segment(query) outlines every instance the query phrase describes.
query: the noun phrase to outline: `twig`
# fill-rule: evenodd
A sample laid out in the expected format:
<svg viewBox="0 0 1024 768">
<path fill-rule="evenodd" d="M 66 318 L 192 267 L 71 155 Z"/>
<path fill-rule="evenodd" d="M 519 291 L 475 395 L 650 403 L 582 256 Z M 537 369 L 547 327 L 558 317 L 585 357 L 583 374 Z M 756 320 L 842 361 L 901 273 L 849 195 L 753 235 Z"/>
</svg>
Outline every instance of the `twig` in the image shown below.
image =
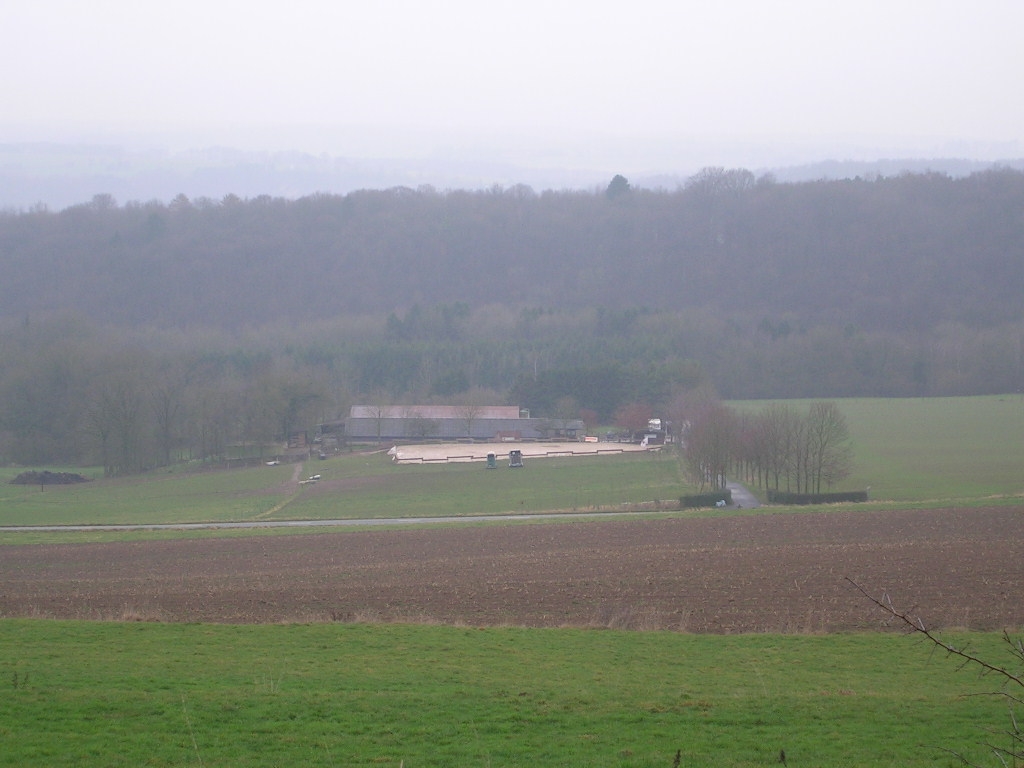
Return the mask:
<svg viewBox="0 0 1024 768">
<path fill-rule="evenodd" d="M 927 627 L 923 620 L 895 607 L 887 592 L 876 598 L 853 579 L 846 577 L 847 581 L 871 602 L 904 624 L 909 630 L 922 636 L 936 648 L 940 648 L 961 661 L 960 668 L 973 664 L 981 668 L 983 674 L 993 674 L 1002 679 L 1004 686 L 1012 684 L 1024 688 L 1024 676 L 989 662 L 965 648 L 960 648 L 943 640 Z M 1003 732 L 1010 738 L 1011 744 L 1009 748 L 987 744 L 1000 764 L 1006 768 L 1020 765 L 1019 761 L 1024 758 L 1024 736 L 1013 710 L 1013 704 L 1024 704 L 1024 697 L 1004 691 L 994 691 L 984 694 L 973 694 L 1005 697 L 1010 703 L 1011 730 Z M 1002 636 L 1010 648 L 1011 656 L 1024 663 L 1024 641 L 1012 639 L 1005 629 Z M 953 755 L 966 765 L 979 768 L 958 752 L 939 747 L 944 751 Z"/>
<path fill-rule="evenodd" d="M 974 664 L 982 668 L 984 673 L 993 673 L 1018 686 L 1024 688 L 1024 678 L 1004 668 L 988 662 L 964 648 L 959 648 L 941 639 L 928 628 L 920 617 L 912 617 L 909 613 L 896 609 L 888 595 L 884 592 L 881 598 L 876 598 L 854 580 L 846 577 L 847 581 L 869 600 L 892 616 L 899 620 L 912 631 L 923 636 L 936 646 L 943 649 L 949 654 L 962 660 L 965 665 Z M 1019 645 L 1012 640 L 1005 630 L 1003 634 L 1005 640 L 1011 647 L 1013 654 L 1019 657 Z"/>
</svg>

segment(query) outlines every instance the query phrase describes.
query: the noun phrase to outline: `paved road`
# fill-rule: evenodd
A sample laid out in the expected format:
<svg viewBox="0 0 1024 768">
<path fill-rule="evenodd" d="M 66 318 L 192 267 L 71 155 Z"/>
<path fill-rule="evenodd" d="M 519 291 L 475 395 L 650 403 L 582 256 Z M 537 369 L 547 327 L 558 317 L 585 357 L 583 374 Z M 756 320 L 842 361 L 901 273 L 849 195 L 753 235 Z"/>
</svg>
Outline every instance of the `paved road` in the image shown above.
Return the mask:
<svg viewBox="0 0 1024 768">
<path fill-rule="evenodd" d="M 732 482 L 727 482 L 727 487 L 732 493 L 733 505 L 737 507 L 748 508 L 753 508 L 761 506 L 759 500 L 744 486 L 738 483 Z"/>
<path fill-rule="evenodd" d="M 517 514 L 462 516 L 307 520 L 211 522 L 164 524 L 77 525 L 29 526 L 0 526 L 0 532 L 117 531 L 148 530 L 244 529 L 293 527 L 298 528 L 344 526 L 363 526 L 439 524 L 513 521 L 594 517 L 614 517 L 650 514 L 651 512 L 642 510 L 623 512 L 588 512 Z M 752 508 L 761 506 L 759 500 L 743 485 L 728 481 L 727 488 L 732 491 L 734 507 Z"/>
<path fill-rule="evenodd" d="M 520 521 L 547 519 L 638 516 L 652 514 L 651 510 L 616 512 L 585 512 L 479 515 L 469 516 L 381 518 L 308 520 L 209 522 L 154 524 L 115 524 L 31 526 L 0 526 L 0 532 L 49 532 L 72 531 L 78 532 L 99 531 L 230 529 L 248 529 L 293 527 L 298 528 L 344 526 L 369 526 L 437 524 Z"/>
</svg>

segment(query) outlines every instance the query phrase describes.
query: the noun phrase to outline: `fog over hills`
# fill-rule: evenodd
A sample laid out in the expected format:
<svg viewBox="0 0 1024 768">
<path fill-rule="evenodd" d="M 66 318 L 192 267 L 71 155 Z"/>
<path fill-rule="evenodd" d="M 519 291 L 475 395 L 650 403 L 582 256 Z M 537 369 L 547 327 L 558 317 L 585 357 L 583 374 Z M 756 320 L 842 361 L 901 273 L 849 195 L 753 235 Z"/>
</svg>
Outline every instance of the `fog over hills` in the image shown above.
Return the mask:
<svg viewBox="0 0 1024 768">
<path fill-rule="evenodd" d="M 1017 146 L 935 145 L 934 152 L 962 150 L 964 154 L 936 154 L 924 157 L 905 146 L 861 146 L 855 144 L 801 147 L 791 144 L 696 140 L 623 142 L 590 135 L 579 148 L 564 142 L 477 140 L 414 143 L 398 138 L 391 153 L 386 146 L 349 142 L 355 151 L 351 155 L 212 146 L 186 148 L 139 139 L 92 142 L 45 141 L 0 143 L 0 210 L 25 210 L 41 205 L 54 211 L 89 201 L 96 194 L 110 195 L 119 203 L 157 200 L 167 202 L 178 195 L 219 200 L 230 194 L 246 199 L 264 196 L 292 199 L 319 192 L 343 194 L 356 190 L 430 186 L 439 190 L 474 190 L 525 184 L 536 190 L 603 189 L 614 174 L 627 175 L 634 187 L 673 190 L 704 167 L 746 168 L 759 176 L 769 174 L 781 182 L 897 175 L 904 172 L 940 172 L 956 177 L 993 167 L 1024 169 L 1024 155 Z"/>
</svg>

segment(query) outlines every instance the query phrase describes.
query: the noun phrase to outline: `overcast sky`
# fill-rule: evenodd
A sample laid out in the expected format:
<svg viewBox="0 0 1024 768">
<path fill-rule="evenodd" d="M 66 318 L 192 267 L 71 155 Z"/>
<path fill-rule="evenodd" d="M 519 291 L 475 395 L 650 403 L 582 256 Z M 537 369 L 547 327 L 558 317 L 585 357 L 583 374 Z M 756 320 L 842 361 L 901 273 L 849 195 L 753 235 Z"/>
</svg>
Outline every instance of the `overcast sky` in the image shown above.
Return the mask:
<svg viewBox="0 0 1024 768">
<path fill-rule="evenodd" d="M 420 152 L 454 151 L 465 141 L 545 163 L 553 157 L 593 154 L 630 141 L 649 150 L 648 164 L 669 170 L 697 146 L 801 147 L 830 158 L 861 147 L 920 156 L 1020 157 L 1024 152 L 1024 45 L 1024 3 L 1019 0 L 899 0 L 844 2 L 821 0 L 615 0 L 519 0 L 499 3 L 482 0 L 287 0 L 179 0 L 163 3 L 117 0 L 9 0 L 0 13 L 0 140 L 9 142 L 147 135 L 158 141 L 348 155 L 400 156 Z"/>
</svg>

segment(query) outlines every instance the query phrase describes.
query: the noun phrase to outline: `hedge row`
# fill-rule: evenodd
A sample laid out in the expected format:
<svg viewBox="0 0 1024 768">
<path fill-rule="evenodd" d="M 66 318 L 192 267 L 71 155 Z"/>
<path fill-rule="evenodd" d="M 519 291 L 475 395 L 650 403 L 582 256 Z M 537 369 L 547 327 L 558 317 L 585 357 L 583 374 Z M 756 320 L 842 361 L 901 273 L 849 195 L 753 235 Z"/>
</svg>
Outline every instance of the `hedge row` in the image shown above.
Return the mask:
<svg viewBox="0 0 1024 768">
<path fill-rule="evenodd" d="M 728 505 L 732 504 L 732 491 L 728 489 L 704 494 L 681 496 L 680 503 L 683 508 L 708 507 L 716 506 L 718 502 L 723 501 Z"/>
<path fill-rule="evenodd" d="M 842 493 L 810 494 L 802 494 L 785 492 L 769 489 L 767 493 L 767 501 L 772 503 L 796 505 L 821 504 L 848 502 L 866 502 L 868 498 L 867 491 L 846 492 Z"/>
</svg>

